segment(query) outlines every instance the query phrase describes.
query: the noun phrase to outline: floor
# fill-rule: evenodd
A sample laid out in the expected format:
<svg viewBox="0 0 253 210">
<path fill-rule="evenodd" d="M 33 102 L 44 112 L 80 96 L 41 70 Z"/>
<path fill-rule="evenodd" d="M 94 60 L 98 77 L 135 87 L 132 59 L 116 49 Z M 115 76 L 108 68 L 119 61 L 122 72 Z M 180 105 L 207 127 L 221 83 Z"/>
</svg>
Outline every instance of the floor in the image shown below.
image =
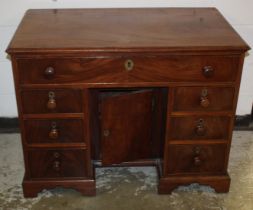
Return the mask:
<svg viewBox="0 0 253 210">
<path fill-rule="evenodd" d="M 253 210 L 253 131 L 236 131 L 233 135 L 233 142 L 230 157 L 229 172 L 232 179 L 230 191 L 228 194 L 216 194 L 211 187 L 194 184 L 187 186 L 183 186 L 173 191 L 172 195 L 158 195 L 156 187 L 157 183 L 156 171 L 153 167 L 125 168 L 109 168 L 97 169 L 97 197 L 86 197 L 73 190 L 56 189 L 49 191 L 43 190 L 36 199 L 23 199 L 21 186 L 24 170 L 19 134 L 4 134 L 0 135 L 0 210 L 98 210 L 102 209 L 109 210 L 145 210 L 208 210 Z"/>
</svg>

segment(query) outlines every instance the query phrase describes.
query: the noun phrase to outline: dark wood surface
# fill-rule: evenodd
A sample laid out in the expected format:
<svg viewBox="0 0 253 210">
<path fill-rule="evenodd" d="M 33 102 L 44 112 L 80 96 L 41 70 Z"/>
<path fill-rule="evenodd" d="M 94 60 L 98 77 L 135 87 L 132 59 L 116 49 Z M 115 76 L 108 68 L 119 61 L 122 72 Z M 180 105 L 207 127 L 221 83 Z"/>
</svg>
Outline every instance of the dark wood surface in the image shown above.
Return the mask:
<svg viewBox="0 0 253 210">
<path fill-rule="evenodd" d="M 197 81 L 202 82 L 227 82 L 234 81 L 236 78 L 239 62 L 239 56 L 182 56 L 145 56 L 139 55 L 137 56 L 131 56 L 124 58 L 111 57 L 107 58 L 77 58 L 61 59 L 57 58 L 45 59 L 22 59 L 18 60 L 18 66 L 21 72 L 20 77 L 20 82 L 23 84 L 39 84 L 62 83 L 76 83 L 80 82 L 95 83 L 106 83 L 145 82 L 156 82 L 177 81 L 193 82 Z M 125 68 L 125 65 L 128 60 L 133 61 L 133 67 L 130 71 Z M 205 67 L 212 67 L 212 74 L 208 75 L 203 71 Z M 52 67 L 55 71 L 49 76 L 45 75 L 48 67 Z"/>
<path fill-rule="evenodd" d="M 218 11 L 214 8 L 169 8 L 143 9 L 138 9 L 61 9 L 39 10 L 28 10 L 15 35 L 8 49 L 9 53 L 17 52 L 38 51 L 51 51 L 58 50 L 62 51 L 67 49 L 72 51 L 79 50 L 93 50 L 97 51 L 106 50 L 116 51 L 124 49 L 129 49 L 133 50 L 146 48 L 151 49 L 179 50 L 247 50 L 248 46 L 231 27 Z"/>
<path fill-rule="evenodd" d="M 130 92 L 120 95 L 115 95 L 104 98 L 101 103 L 101 123 L 102 145 L 102 164 L 105 165 L 119 164 L 119 163 L 141 159 L 147 159 L 152 156 L 152 135 L 153 103 L 153 90 L 143 90 L 145 91 Z"/>
<path fill-rule="evenodd" d="M 159 193 L 168 193 L 181 184 L 197 183 L 210 185 L 218 192 L 225 192 L 229 191 L 230 179 L 227 172 L 233 125 L 237 102 L 245 53 L 250 48 L 246 44 L 215 8 L 187 8 L 140 9 L 81 9 L 29 10 L 26 14 L 6 51 L 11 55 L 18 108 L 26 172 L 23 184 L 24 196 L 33 197 L 44 188 L 49 189 L 59 186 L 76 189 L 87 195 L 95 195 L 95 162 L 101 162 L 105 165 L 122 166 L 140 166 L 155 165 L 159 170 Z M 110 130 L 108 137 L 103 136 L 106 129 Z M 60 157 L 54 153 L 59 152 Z"/>
<path fill-rule="evenodd" d="M 80 90 L 69 90 L 71 89 L 60 90 L 52 88 L 53 89 L 41 90 L 31 90 L 23 91 L 21 92 L 23 112 L 26 114 L 57 113 L 79 113 L 83 112 L 82 99 L 82 94 Z M 49 108 L 48 105 L 50 99 L 49 95 L 51 91 L 54 95 L 55 107 L 53 108 Z"/>
<path fill-rule="evenodd" d="M 192 139 L 196 140 L 207 139 L 226 140 L 228 136 L 229 126 L 230 121 L 230 117 L 226 116 L 208 116 L 199 115 L 195 116 L 190 116 L 172 117 L 170 121 L 171 130 L 173 131 L 168 134 L 169 138 L 172 140 L 192 140 Z"/>
<path fill-rule="evenodd" d="M 30 171 L 30 176 L 32 179 L 41 178 L 45 179 L 48 178 L 58 178 L 63 179 L 67 177 L 87 177 L 86 166 L 85 168 L 86 163 L 85 152 L 84 150 L 57 149 L 43 150 L 34 150 L 28 151 L 28 156 Z"/>
<path fill-rule="evenodd" d="M 179 87 L 175 89 L 174 94 L 174 101 L 173 110 L 176 111 L 204 111 L 202 112 L 209 111 L 232 111 L 233 109 L 233 104 L 230 102 L 233 100 L 234 96 L 234 88 L 228 87 L 221 88 L 215 87 L 208 87 L 202 86 L 204 87 Z"/>
<path fill-rule="evenodd" d="M 46 119 L 38 120 L 32 119 L 30 120 L 26 120 L 24 123 L 25 129 L 27 130 L 26 135 L 26 139 L 27 143 L 31 144 L 48 143 L 52 144 L 54 143 L 58 143 L 85 142 L 84 135 L 84 131 L 83 129 L 85 121 L 80 119 Z"/>
<path fill-rule="evenodd" d="M 225 172 L 225 167 L 224 162 L 225 158 L 226 144 L 218 144 L 214 145 L 170 145 L 168 148 L 168 154 L 166 168 L 164 173 L 172 175 L 173 174 L 200 174 L 204 175 L 209 173 L 210 174 L 221 174 Z"/>
<path fill-rule="evenodd" d="M 62 59 L 52 58 L 50 59 L 22 59 L 18 61 L 18 66 L 23 72 L 20 77 L 21 83 L 28 84 L 32 83 L 39 84 L 55 83 L 86 82 L 122 82 L 126 81 L 127 77 L 127 71 L 124 70 L 124 59 L 116 58 L 80 58 Z M 46 76 L 45 72 L 48 67 L 54 67 L 54 73 L 50 76 Z"/>
</svg>

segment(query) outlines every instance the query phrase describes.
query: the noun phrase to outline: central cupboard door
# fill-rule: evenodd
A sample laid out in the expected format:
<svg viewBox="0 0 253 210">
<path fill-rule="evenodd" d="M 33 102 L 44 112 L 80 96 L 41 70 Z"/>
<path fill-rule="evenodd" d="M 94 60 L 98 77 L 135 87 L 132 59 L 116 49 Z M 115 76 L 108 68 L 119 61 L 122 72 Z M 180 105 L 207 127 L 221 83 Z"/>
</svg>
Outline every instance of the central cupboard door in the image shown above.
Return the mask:
<svg viewBox="0 0 253 210">
<path fill-rule="evenodd" d="M 101 100 L 101 127 L 102 137 L 101 142 L 102 146 L 101 150 L 102 158 L 102 164 L 105 165 L 119 164 L 119 163 L 143 159 L 149 158 L 151 156 L 152 148 L 152 125 L 154 101 L 153 98 L 153 90 L 146 89 L 148 90 L 135 91 L 131 91 L 120 93 L 109 94 Z"/>
</svg>

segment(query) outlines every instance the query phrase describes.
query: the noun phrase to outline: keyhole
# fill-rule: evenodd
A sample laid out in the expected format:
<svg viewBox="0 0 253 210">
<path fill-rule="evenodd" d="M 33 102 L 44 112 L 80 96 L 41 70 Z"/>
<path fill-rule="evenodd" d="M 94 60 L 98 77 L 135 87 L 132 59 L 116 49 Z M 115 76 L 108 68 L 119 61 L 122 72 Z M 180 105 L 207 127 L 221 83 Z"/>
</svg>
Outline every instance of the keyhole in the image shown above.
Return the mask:
<svg viewBox="0 0 253 210">
<path fill-rule="evenodd" d="M 50 99 L 54 99 L 55 97 L 55 93 L 51 91 L 48 93 L 49 100 Z"/>
<path fill-rule="evenodd" d="M 208 95 L 208 90 L 207 89 L 203 89 L 201 93 L 202 96 L 205 97 Z"/>
<path fill-rule="evenodd" d="M 130 60 L 126 60 L 125 63 L 125 69 L 128 71 L 132 70 L 134 66 L 134 62 L 133 61 L 129 59 Z"/>
</svg>

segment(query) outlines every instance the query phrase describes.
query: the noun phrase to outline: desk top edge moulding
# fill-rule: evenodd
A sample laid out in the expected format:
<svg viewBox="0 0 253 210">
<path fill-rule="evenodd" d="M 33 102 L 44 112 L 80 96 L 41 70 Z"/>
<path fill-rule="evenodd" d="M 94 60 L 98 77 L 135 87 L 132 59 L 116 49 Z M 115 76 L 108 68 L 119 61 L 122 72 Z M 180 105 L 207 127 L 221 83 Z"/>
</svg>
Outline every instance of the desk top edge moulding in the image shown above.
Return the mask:
<svg viewBox="0 0 253 210">
<path fill-rule="evenodd" d="M 41 190 L 59 187 L 76 189 L 84 195 L 96 195 L 95 167 L 107 166 L 153 166 L 157 168 L 158 176 L 158 193 L 169 193 L 179 186 L 197 183 L 211 186 L 218 192 L 229 192 L 230 178 L 227 172 L 234 120 L 245 54 L 250 48 L 246 43 L 215 8 L 116 8 L 112 9 L 31 9 L 26 12 L 6 51 L 10 56 L 12 63 L 25 166 L 25 174 L 23 182 L 24 197 L 35 197 Z"/>
<path fill-rule="evenodd" d="M 144 8 L 146 9 L 138 8 L 127 9 L 121 8 L 119 9 L 32 9 L 27 11 L 18 29 L 7 50 L 8 53 L 29 52 L 51 52 L 59 50 L 80 51 L 123 51 L 127 50 L 132 51 L 138 51 L 148 49 L 165 51 L 214 50 L 240 50 L 245 51 L 251 49 L 240 37 L 223 17 L 216 8 Z"/>
</svg>

